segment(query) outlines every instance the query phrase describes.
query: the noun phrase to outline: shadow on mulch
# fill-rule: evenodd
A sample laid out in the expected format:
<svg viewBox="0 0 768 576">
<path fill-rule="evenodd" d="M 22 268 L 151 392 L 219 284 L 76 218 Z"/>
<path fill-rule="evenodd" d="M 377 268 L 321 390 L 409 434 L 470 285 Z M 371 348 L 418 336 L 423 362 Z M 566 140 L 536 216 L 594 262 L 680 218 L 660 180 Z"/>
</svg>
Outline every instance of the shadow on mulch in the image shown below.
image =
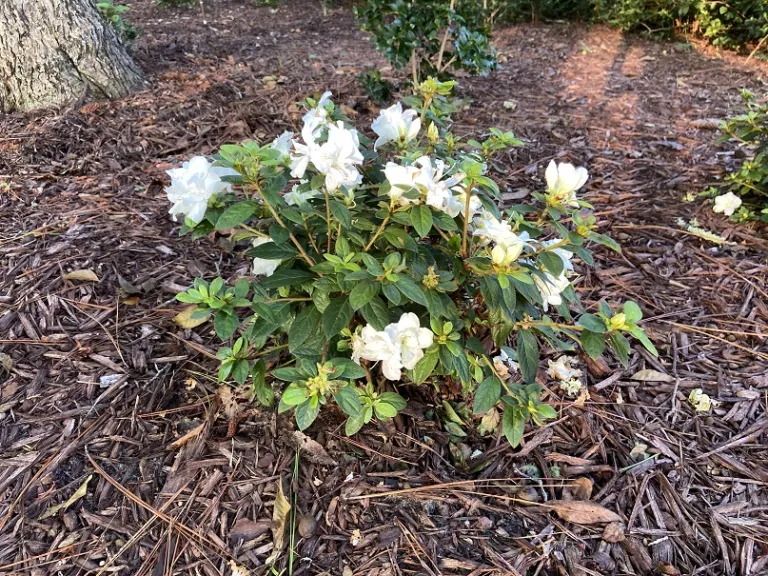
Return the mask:
<svg viewBox="0 0 768 576">
<path fill-rule="evenodd" d="M 274 552 L 271 521 L 279 481 L 297 511 L 294 574 L 570 574 L 765 574 L 768 548 L 765 392 L 768 387 L 767 241 L 757 231 L 712 217 L 707 206 L 683 203 L 683 195 L 711 186 L 734 161 L 732 150 L 718 146 L 706 120 L 723 117 L 738 100 L 738 87 L 758 87 L 766 65 L 694 47 L 648 43 L 604 28 L 520 26 L 500 31 L 497 40 L 504 68 L 488 78 L 461 78 L 462 89 L 474 102 L 455 126 L 458 133 L 480 132 L 494 125 L 517 132 L 528 144 L 497 163 L 509 198 L 518 201 L 540 185 L 543 163 L 556 156 L 588 166 L 592 176 L 585 195 L 597 208 L 601 229 L 623 242 L 622 256 L 598 250 L 596 268 L 583 270 L 578 288 L 586 305 L 634 297 L 647 312 L 645 326 L 663 355 L 657 360 L 636 349 L 626 370 L 610 358 L 589 365 L 590 395 L 575 402 L 553 389 L 548 393 L 561 418 L 544 428 L 529 430 L 520 449 L 511 449 L 502 438 L 452 438 L 440 425 L 441 400 L 460 401 L 447 391 L 411 390 L 408 412 L 393 421 L 346 439 L 332 411 L 310 430 L 314 442 L 294 433 L 291 421 L 218 389 L 214 379 L 216 342 L 208 330 L 181 331 L 170 320 L 178 310 L 173 296 L 199 274 L 232 277 L 249 271 L 229 242 L 214 237 L 195 243 L 177 237 L 162 191 L 166 169 L 192 155 L 210 153 L 227 140 L 270 138 L 300 121 L 294 101 L 329 88 L 363 126 L 376 113 L 355 82 L 355 74 L 370 64 L 392 74 L 345 9 L 323 16 L 319 2 L 282 2 L 277 10 L 220 0 L 199 9 L 160 10 L 146 1 L 134 2 L 129 18 L 145 28 L 134 52 L 151 80 L 148 89 L 123 100 L 0 118 L 0 179 L 10 186 L 0 194 L 0 349 L 12 366 L 0 372 L 0 573 L 25 575 L 196 574 L 270 573 L 265 561 Z M 622 522 L 584 526 L 558 518 L 550 503 L 566 499 L 592 501 L 618 514 Z M 730 242 L 717 248 L 678 227 L 676 220 L 695 218 Z M 720 403 L 711 414 L 695 414 L 686 397 L 700 387 Z M 63 279 L 72 270 L 93 270 L 98 283 Z M 650 382 L 631 378 L 641 370 L 653 370 Z M 276 565 L 283 571 L 290 561 L 285 550 Z"/>
</svg>

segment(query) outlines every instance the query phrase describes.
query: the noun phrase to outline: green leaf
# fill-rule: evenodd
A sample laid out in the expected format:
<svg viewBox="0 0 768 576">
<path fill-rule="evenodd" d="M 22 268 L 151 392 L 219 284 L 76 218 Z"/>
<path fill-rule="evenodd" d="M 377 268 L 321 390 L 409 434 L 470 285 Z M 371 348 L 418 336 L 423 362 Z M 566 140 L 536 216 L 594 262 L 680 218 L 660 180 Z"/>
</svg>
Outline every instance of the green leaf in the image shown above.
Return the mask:
<svg viewBox="0 0 768 576">
<path fill-rule="evenodd" d="M 557 253 L 550 251 L 540 253 L 537 259 L 538 263 L 548 270 L 553 276 L 558 277 L 563 273 L 564 265 L 562 258 Z"/>
<path fill-rule="evenodd" d="M 242 201 L 231 205 L 223 212 L 216 222 L 215 229 L 222 230 L 233 228 L 243 223 L 256 213 L 259 208 L 259 203 L 252 201 Z"/>
<path fill-rule="evenodd" d="M 384 295 L 393 305 L 398 306 L 401 302 L 401 294 L 394 283 L 387 283 L 382 285 L 382 291 Z"/>
<path fill-rule="evenodd" d="M 299 349 L 309 340 L 311 336 L 319 332 L 321 321 L 321 315 L 314 305 L 309 305 L 302 309 L 291 325 L 288 334 L 289 351 L 294 353 Z"/>
<path fill-rule="evenodd" d="M 319 413 L 319 403 L 313 403 L 310 399 L 296 408 L 296 420 L 298 428 L 302 431 L 307 429 L 315 420 Z"/>
<path fill-rule="evenodd" d="M 377 401 L 381 403 L 385 403 L 391 405 L 395 410 L 399 411 L 404 410 L 407 404 L 405 400 L 398 394 L 394 392 L 384 392 L 379 395 Z"/>
<path fill-rule="evenodd" d="M 231 374 L 233 379 L 239 384 L 243 385 L 247 379 L 249 375 L 250 369 L 250 365 L 247 359 L 239 359 L 234 362 Z"/>
<path fill-rule="evenodd" d="M 589 233 L 589 239 L 594 241 L 618 253 L 621 253 L 621 248 L 619 244 L 611 238 L 607 236 L 597 233 L 591 232 L 593 233 Z"/>
<path fill-rule="evenodd" d="M 635 302 L 631 301 L 624 302 L 623 310 L 626 317 L 626 322 L 629 324 L 635 324 L 643 318 L 642 312 L 639 306 Z"/>
<path fill-rule="evenodd" d="M 547 419 L 556 419 L 558 415 L 554 407 L 548 404 L 541 403 L 536 406 L 536 411 L 538 415 L 542 418 Z"/>
<path fill-rule="evenodd" d="M 415 384 L 421 384 L 427 380 L 434 370 L 437 365 L 439 357 L 437 348 L 433 350 L 428 350 L 419 362 L 415 366 L 413 370 L 413 375 L 412 379 Z"/>
<path fill-rule="evenodd" d="M 652 354 L 656 357 L 658 357 L 658 352 L 654 345 L 648 338 L 644 331 L 640 327 L 634 326 L 630 326 L 629 333 L 633 336 Z"/>
<path fill-rule="evenodd" d="M 330 361 L 335 368 L 334 379 L 344 378 L 345 379 L 352 380 L 365 377 L 367 372 L 359 365 L 349 358 L 332 358 Z"/>
<path fill-rule="evenodd" d="M 501 383 L 496 376 L 491 376 L 482 381 L 478 386 L 475 392 L 473 412 L 477 415 L 484 414 L 490 410 L 498 401 L 501 395 Z"/>
<path fill-rule="evenodd" d="M 361 256 L 367 270 L 372 276 L 377 277 L 384 275 L 384 270 L 380 263 L 375 258 L 370 255 L 366 253 L 362 253 Z"/>
<path fill-rule="evenodd" d="M 351 386 L 344 386 L 338 390 L 334 396 L 336 402 L 345 414 L 352 417 L 357 417 L 362 415 L 363 409 L 359 396 Z"/>
<path fill-rule="evenodd" d="M 268 242 L 246 250 L 245 255 L 250 258 L 259 258 L 269 260 L 281 260 L 293 258 L 297 255 L 296 249 L 291 245 L 279 245 L 273 242 Z"/>
<path fill-rule="evenodd" d="M 296 406 L 304 403 L 307 399 L 307 389 L 305 386 L 301 386 L 295 383 L 291 383 L 284 391 L 280 400 L 287 405 L 292 406 Z"/>
<path fill-rule="evenodd" d="M 345 205 L 340 202 L 336 200 L 331 200 L 330 205 L 332 215 L 341 223 L 343 228 L 347 229 L 351 228 L 351 217 L 349 209 Z"/>
<path fill-rule="evenodd" d="M 240 278 L 234 285 L 234 293 L 237 298 L 242 298 L 246 297 L 250 288 L 250 283 L 248 279 L 244 278 Z"/>
<path fill-rule="evenodd" d="M 414 228 L 421 238 L 425 237 L 431 230 L 433 223 L 432 213 L 428 206 L 424 205 L 416 205 L 411 210 L 411 222 Z"/>
<path fill-rule="evenodd" d="M 322 325 L 324 333 L 329 339 L 337 335 L 342 329 L 348 325 L 351 320 L 354 313 L 350 304 L 349 297 L 342 296 L 331 300 L 322 315 Z"/>
<path fill-rule="evenodd" d="M 358 310 L 373 299 L 379 291 L 380 284 L 372 281 L 363 281 L 355 285 L 349 295 L 349 303 L 354 310 Z"/>
<path fill-rule="evenodd" d="M 239 320 L 237 315 L 232 310 L 229 314 L 223 309 L 217 312 L 214 317 L 214 328 L 217 335 L 221 340 L 228 340 L 236 331 L 239 325 Z"/>
<path fill-rule="evenodd" d="M 581 333 L 581 344 L 583 349 L 591 358 L 596 359 L 604 351 L 605 345 L 605 339 L 603 335 L 589 330 L 583 330 Z"/>
<path fill-rule="evenodd" d="M 427 300 L 423 290 L 411 278 L 401 274 L 398 281 L 394 284 L 397 288 L 405 297 L 414 302 L 423 306 L 426 306 Z"/>
<path fill-rule="evenodd" d="M 530 331 L 521 329 L 518 333 L 517 348 L 518 355 L 521 374 L 526 382 L 531 383 L 535 381 L 538 372 L 539 350 L 539 345 L 536 336 Z"/>
<path fill-rule="evenodd" d="M 577 322 L 577 324 L 592 332 L 599 333 L 603 333 L 607 330 L 605 321 L 601 317 L 588 313 L 582 315 Z"/>
<path fill-rule="evenodd" d="M 374 406 L 374 410 L 377 416 L 380 420 L 384 420 L 395 417 L 397 414 L 397 409 L 388 403 L 382 402 L 377 402 Z"/>
<path fill-rule="evenodd" d="M 355 434 L 363 427 L 365 423 L 365 419 L 362 414 L 357 417 L 349 417 L 345 424 L 345 433 L 347 436 L 351 436 Z"/>
<path fill-rule="evenodd" d="M 302 283 L 315 278 L 316 276 L 310 272 L 297 269 L 276 270 L 272 275 L 259 281 L 257 285 L 261 288 L 267 290 L 279 288 L 285 286 L 291 286 Z"/>
<path fill-rule="evenodd" d="M 267 407 L 272 407 L 274 403 L 275 395 L 271 386 L 266 381 L 266 367 L 264 361 L 260 359 L 255 365 L 253 371 L 252 384 L 256 397 L 261 405 Z"/>
<path fill-rule="evenodd" d="M 628 362 L 629 356 L 631 349 L 629 342 L 622 334 L 616 332 L 609 335 L 609 337 L 611 344 L 613 350 L 622 364 L 622 365 L 626 367 Z"/>
<path fill-rule="evenodd" d="M 362 307 L 360 311 L 362 314 L 364 319 L 377 330 L 383 330 L 390 322 L 390 315 L 389 310 L 384 302 L 379 297 L 373 297 L 369 303 Z"/>
<path fill-rule="evenodd" d="M 525 420 L 517 407 L 506 406 L 504 412 L 502 419 L 502 429 L 510 445 L 514 448 L 520 445 L 524 434 L 525 424 Z"/>
<path fill-rule="evenodd" d="M 285 367 L 272 370 L 271 374 L 273 377 L 286 382 L 292 382 L 302 380 L 306 378 L 306 375 L 302 373 L 294 367 Z"/>
</svg>

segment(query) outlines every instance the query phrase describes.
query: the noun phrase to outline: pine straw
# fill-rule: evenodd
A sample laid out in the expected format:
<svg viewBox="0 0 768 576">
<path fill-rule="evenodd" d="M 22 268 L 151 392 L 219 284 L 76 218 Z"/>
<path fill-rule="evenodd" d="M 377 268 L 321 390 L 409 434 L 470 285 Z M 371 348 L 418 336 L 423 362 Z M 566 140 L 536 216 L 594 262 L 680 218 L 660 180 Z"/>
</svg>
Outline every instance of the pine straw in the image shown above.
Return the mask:
<svg viewBox="0 0 768 576">
<path fill-rule="evenodd" d="M 521 26 L 502 31 L 497 42 L 506 61 L 501 72 L 486 79 L 461 79 L 474 105 L 460 117 L 457 133 L 478 132 L 492 125 L 512 129 L 529 142 L 503 159 L 510 201 L 541 185 L 542 160 L 560 156 L 589 166 L 592 178 L 585 193 L 598 210 L 601 229 L 623 242 L 623 255 L 599 251 L 597 268 L 583 270 L 578 289 L 590 309 L 601 299 L 636 298 L 647 312 L 646 326 L 663 355 L 657 360 L 636 348 L 626 370 L 609 358 L 590 366 L 590 398 L 578 404 L 551 391 L 560 418 L 543 429 L 529 429 L 522 447 L 513 451 L 502 438 L 469 436 L 453 446 L 438 420 L 442 399 L 455 400 L 452 390 L 404 390 L 411 398 L 407 413 L 387 425 L 369 427 L 351 440 L 342 436 L 338 415 L 330 413 L 310 431 L 320 446 L 302 442 L 298 480 L 292 481 L 295 451 L 290 420 L 218 392 L 214 379 L 216 343 L 208 329 L 180 330 L 169 321 L 179 308 L 172 297 L 198 274 L 234 277 L 248 271 L 227 239 L 179 240 L 162 196 L 163 170 L 194 154 L 210 153 L 221 143 L 247 137 L 268 138 L 299 123 L 293 101 L 329 87 L 363 126 L 374 113 L 353 78 L 367 64 L 387 70 L 345 9 L 323 17 L 318 3 L 284 3 L 276 13 L 241 2 L 206 2 L 204 19 L 196 9 L 164 11 L 137 1 L 131 16 L 147 30 L 136 48 L 139 61 L 150 74 L 151 88 L 126 99 L 0 119 L 0 178 L 11 186 L 0 197 L 0 348 L 13 363 L 0 377 L 0 574 L 230 575 L 235 564 L 261 575 L 273 547 L 270 525 L 278 480 L 296 495 L 299 515 L 312 514 L 318 525 L 296 542 L 295 574 L 644 574 L 758 574 L 767 571 L 765 394 L 768 384 L 766 237 L 753 227 L 733 227 L 700 204 L 682 204 L 681 196 L 712 184 L 734 155 L 714 144 L 715 133 L 694 127 L 691 120 L 722 117 L 738 99 L 736 87 L 757 87 L 764 64 L 628 39 L 603 28 Z M 547 503 L 566 498 L 589 498 L 621 516 L 620 539 L 603 532 L 603 525 L 581 526 L 557 518 Z M 694 217 L 735 244 L 717 249 L 683 232 L 674 222 Z M 698 387 L 720 402 L 712 414 L 695 414 L 686 397 Z M 44 520 L 45 511 L 68 500 L 92 473 L 85 496 Z M 669 381 L 643 382 L 630 379 L 640 369 L 663 371 Z M 93 269 L 99 283 L 63 280 L 65 272 Z M 265 77 L 286 77 L 273 86 Z M 531 478 L 532 465 L 544 473 Z"/>
</svg>

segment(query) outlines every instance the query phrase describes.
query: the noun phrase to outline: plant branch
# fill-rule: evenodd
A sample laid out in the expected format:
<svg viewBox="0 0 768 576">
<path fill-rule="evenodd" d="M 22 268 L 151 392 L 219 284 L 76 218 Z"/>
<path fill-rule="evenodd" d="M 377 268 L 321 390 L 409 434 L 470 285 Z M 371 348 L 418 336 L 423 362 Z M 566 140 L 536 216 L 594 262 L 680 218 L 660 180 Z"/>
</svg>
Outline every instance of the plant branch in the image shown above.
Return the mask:
<svg viewBox="0 0 768 576">
<path fill-rule="evenodd" d="M 473 186 L 471 183 L 466 192 L 465 208 L 464 213 L 463 233 L 462 237 L 461 254 L 465 258 L 468 256 L 467 249 L 468 229 L 469 225 L 469 216 L 471 200 L 471 193 Z"/>
<path fill-rule="evenodd" d="M 277 213 L 273 206 L 269 202 L 263 194 L 257 185 L 257 192 L 277 223 L 288 232 L 290 238 L 305 260 L 310 266 L 314 266 L 315 263 L 305 250 L 298 240 L 286 225 Z"/>
<path fill-rule="evenodd" d="M 451 0 L 450 7 L 449 9 L 451 13 L 449 17 L 444 36 L 442 40 L 440 48 L 436 65 L 436 69 L 440 72 L 445 49 L 450 33 L 452 21 L 451 15 L 452 15 L 455 5 L 455 0 Z"/>
<path fill-rule="evenodd" d="M 367 252 L 378 238 L 381 233 L 388 222 L 390 218 L 390 214 L 388 214 L 384 219 L 372 238 L 368 244 L 364 247 L 364 252 Z"/>
<path fill-rule="evenodd" d="M 332 236 L 330 204 L 330 198 L 329 193 L 327 187 L 324 187 L 326 210 L 327 237 L 327 247 L 326 252 L 331 253 Z"/>
</svg>

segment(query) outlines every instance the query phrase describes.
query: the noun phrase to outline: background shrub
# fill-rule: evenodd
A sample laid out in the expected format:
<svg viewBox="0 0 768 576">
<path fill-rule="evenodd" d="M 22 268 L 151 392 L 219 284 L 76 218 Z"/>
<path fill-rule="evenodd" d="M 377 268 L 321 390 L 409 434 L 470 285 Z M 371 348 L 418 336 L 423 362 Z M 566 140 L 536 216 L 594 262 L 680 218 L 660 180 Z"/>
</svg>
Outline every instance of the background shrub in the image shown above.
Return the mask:
<svg viewBox="0 0 768 576">
<path fill-rule="evenodd" d="M 746 200 L 747 206 L 754 205 L 758 214 L 746 207 L 747 213 L 743 213 L 742 217 L 757 217 L 764 221 L 768 221 L 768 105 L 758 103 L 752 93 L 746 90 L 742 92 L 747 108 L 745 113 L 731 118 L 724 122 L 722 127 L 724 134 L 720 141 L 730 141 L 743 146 L 748 155 L 739 170 L 728 177 L 727 186 L 731 191 Z"/>
<path fill-rule="evenodd" d="M 426 75 L 448 80 L 451 76 L 450 69 L 462 69 L 474 74 L 484 74 L 496 67 L 495 51 L 490 45 L 489 39 L 490 27 L 489 12 L 482 1 L 472 0 L 365 0 L 355 11 L 362 28 L 373 34 L 376 47 L 398 70 L 410 66 L 413 84 L 418 84 Z"/>
<path fill-rule="evenodd" d="M 763 0 L 541 0 L 489 0 L 491 20 L 503 21 L 580 20 L 605 22 L 628 32 L 639 32 L 655 37 L 670 37 L 677 33 L 689 33 L 705 39 L 715 46 L 736 50 L 750 50 L 762 41 L 765 48 L 768 35 L 768 3 Z"/>
</svg>

